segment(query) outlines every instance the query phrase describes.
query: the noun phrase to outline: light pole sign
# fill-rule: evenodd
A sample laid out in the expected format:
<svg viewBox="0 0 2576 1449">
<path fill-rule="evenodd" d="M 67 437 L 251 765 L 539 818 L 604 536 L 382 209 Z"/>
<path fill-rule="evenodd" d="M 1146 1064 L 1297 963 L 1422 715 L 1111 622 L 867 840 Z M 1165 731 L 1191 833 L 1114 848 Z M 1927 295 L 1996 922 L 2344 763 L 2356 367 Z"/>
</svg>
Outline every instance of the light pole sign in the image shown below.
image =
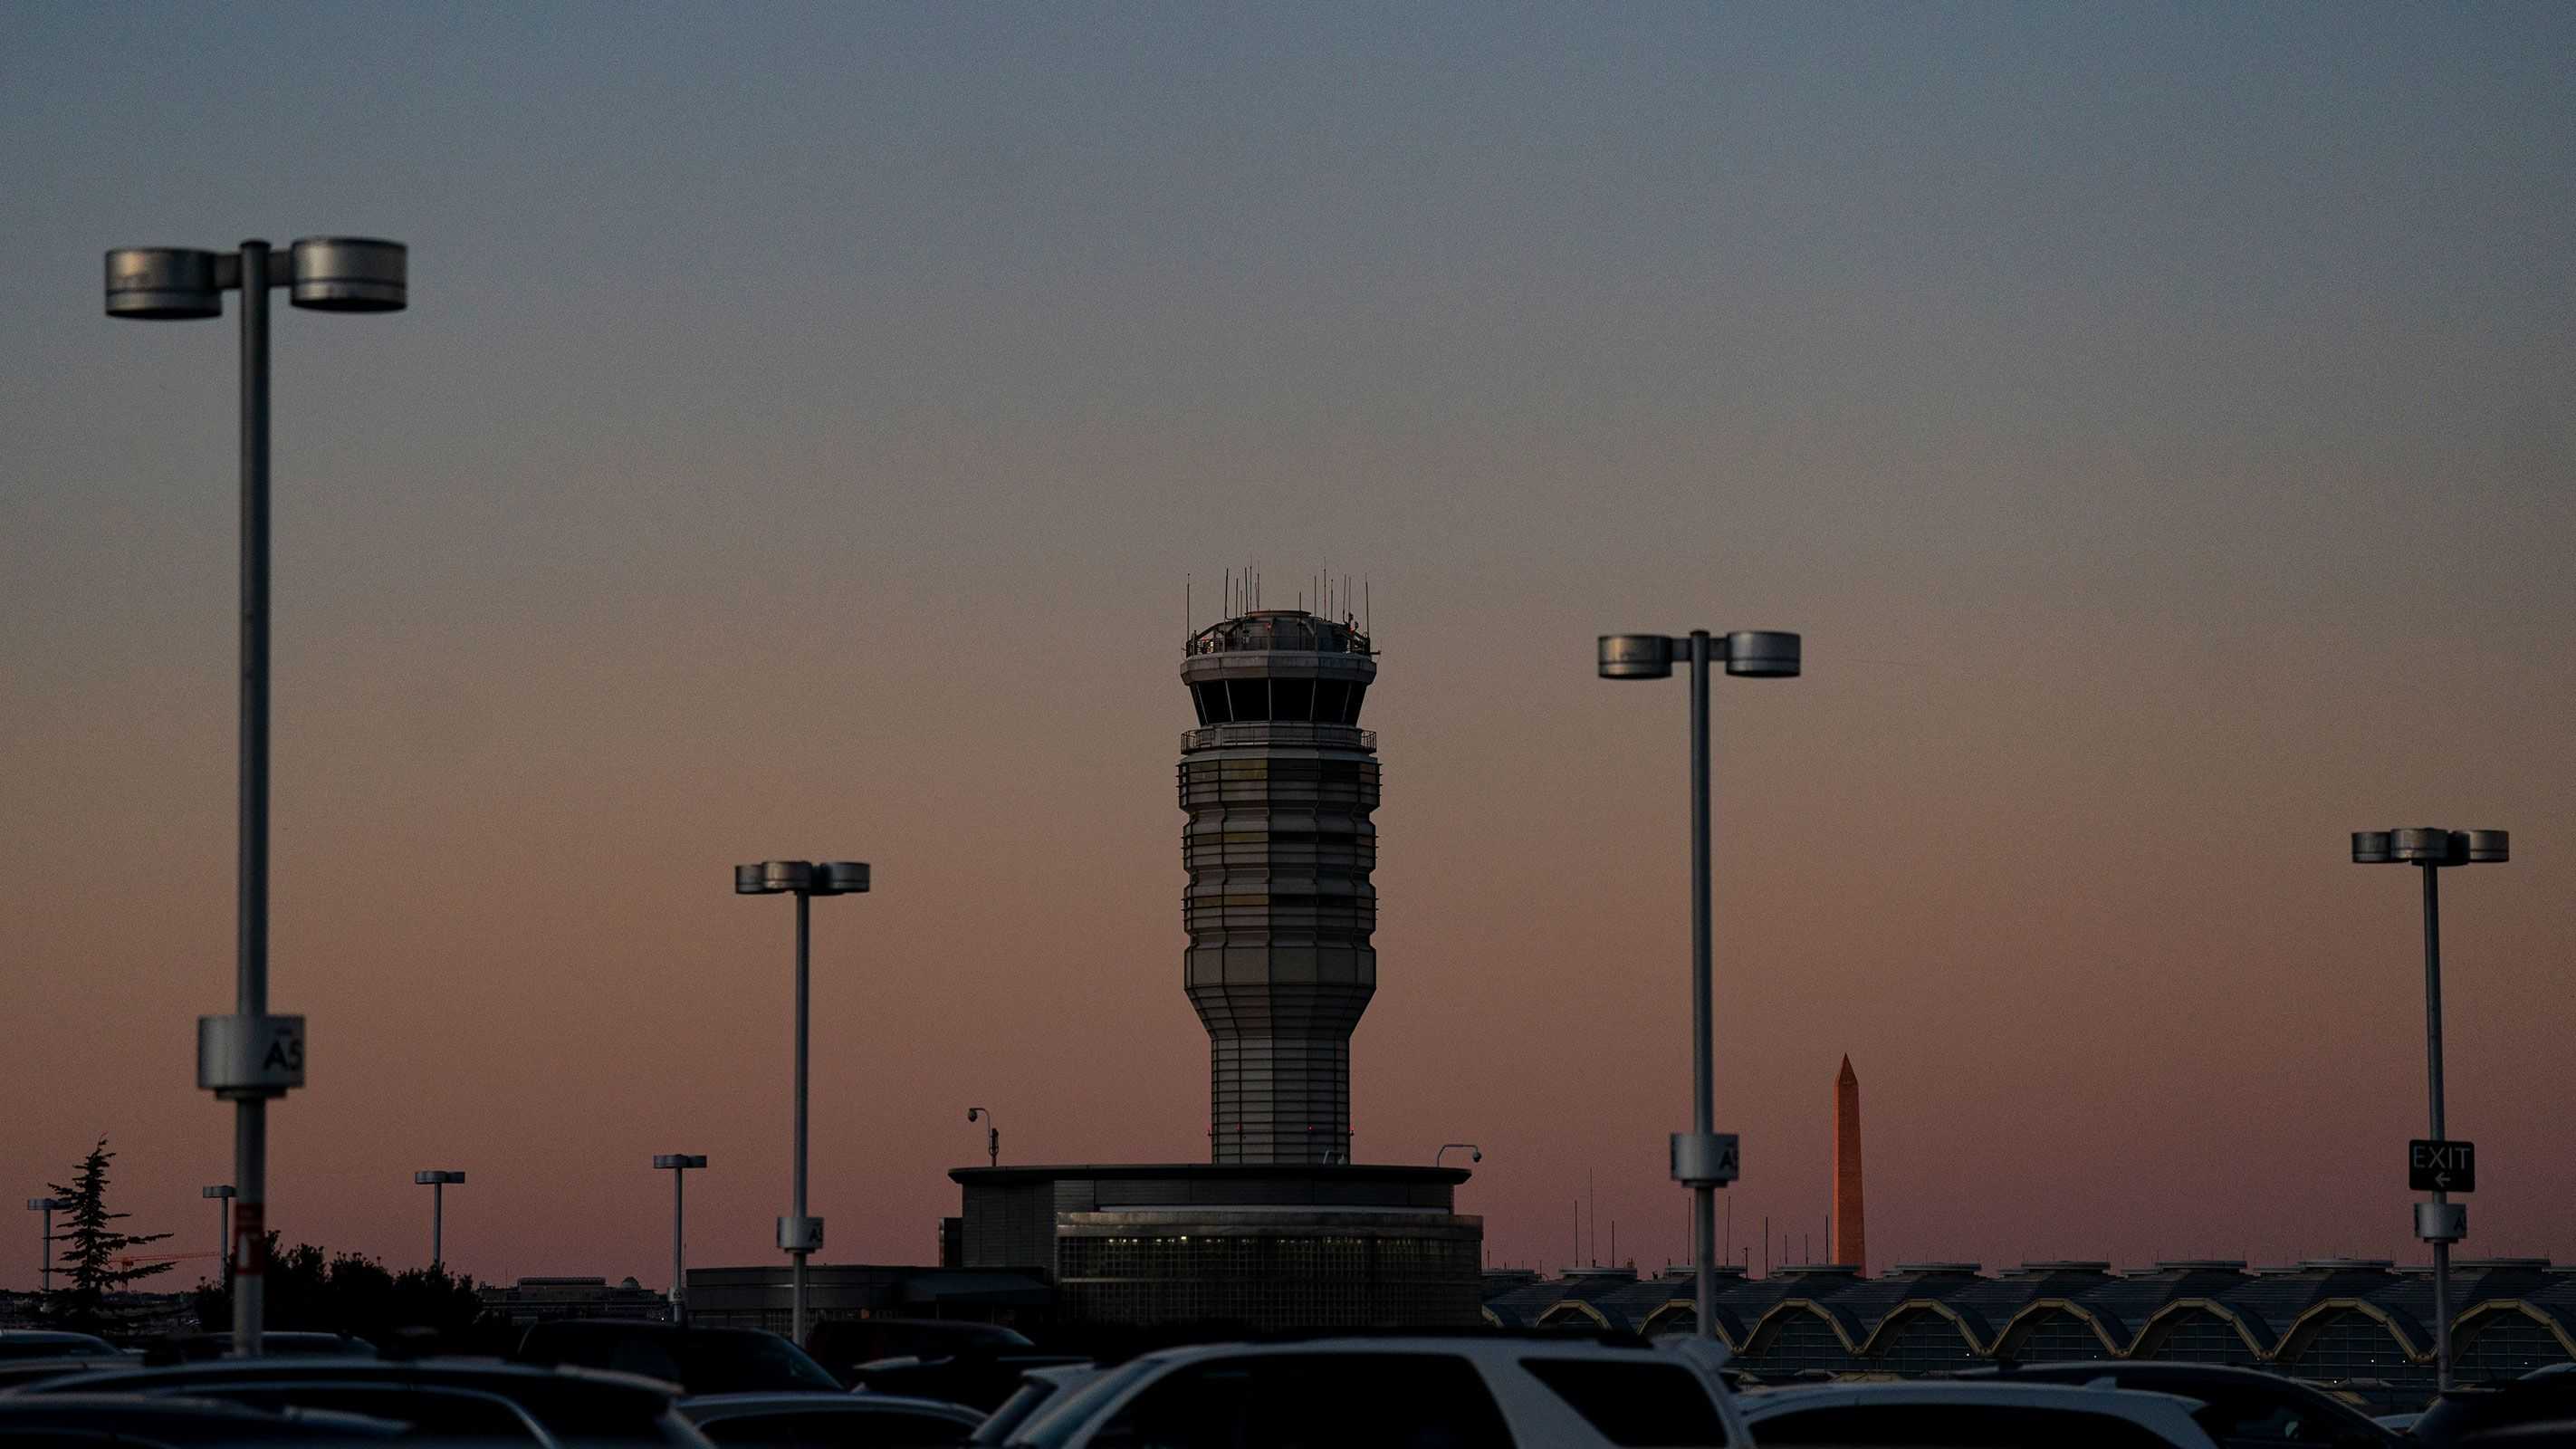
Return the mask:
<svg viewBox="0 0 2576 1449">
<path fill-rule="evenodd" d="M 2409 1191 L 2472 1193 L 2475 1189 L 2474 1143 L 2463 1140 L 2412 1139 L 2409 1145 Z"/>
</svg>

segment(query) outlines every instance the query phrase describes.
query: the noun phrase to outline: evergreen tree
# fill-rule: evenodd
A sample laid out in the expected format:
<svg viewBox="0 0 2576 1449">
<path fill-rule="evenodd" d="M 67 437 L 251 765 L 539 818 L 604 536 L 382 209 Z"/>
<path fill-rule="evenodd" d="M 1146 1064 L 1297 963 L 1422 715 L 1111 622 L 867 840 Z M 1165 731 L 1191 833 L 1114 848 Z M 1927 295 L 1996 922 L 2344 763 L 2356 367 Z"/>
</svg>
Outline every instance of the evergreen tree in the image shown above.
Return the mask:
<svg viewBox="0 0 2576 1449">
<path fill-rule="evenodd" d="M 49 1184 L 51 1192 L 72 1202 L 69 1218 L 51 1240 L 66 1245 L 57 1259 L 68 1270 L 69 1286 L 52 1291 L 44 1306 L 46 1316 L 67 1327 L 94 1332 L 108 1325 L 105 1296 L 138 1280 L 167 1271 L 174 1265 L 168 1261 L 120 1268 L 116 1261 L 136 1248 L 168 1238 L 171 1234 L 130 1235 L 110 1226 L 130 1214 L 108 1211 L 105 1204 L 109 1164 L 114 1156 L 102 1137 L 82 1162 L 73 1185 Z"/>
</svg>

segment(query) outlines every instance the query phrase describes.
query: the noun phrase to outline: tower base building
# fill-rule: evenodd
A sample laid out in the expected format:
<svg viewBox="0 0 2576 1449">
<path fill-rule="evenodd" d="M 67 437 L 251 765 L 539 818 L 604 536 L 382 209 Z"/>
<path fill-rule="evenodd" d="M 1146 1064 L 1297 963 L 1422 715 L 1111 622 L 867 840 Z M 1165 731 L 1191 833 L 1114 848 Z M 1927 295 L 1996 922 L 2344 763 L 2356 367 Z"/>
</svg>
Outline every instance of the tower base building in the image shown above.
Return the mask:
<svg viewBox="0 0 2576 1449">
<path fill-rule="evenodd" d="M 1186 1164 L 959 1168 L 949 1174 L 963 1188 L 963 1267 L 1031 1272 L 1055 1284 L 1057 1322 L 1070 1325 L 1209 1324 L 1254 1330 L 1473 1327 L 1481 1323 L 1482 1219 L 1454 1212 L 1453 1190 L 1469 1176 L 1465 1169 L 1391 1165 L 1265 1166 Z"/>
</svg>

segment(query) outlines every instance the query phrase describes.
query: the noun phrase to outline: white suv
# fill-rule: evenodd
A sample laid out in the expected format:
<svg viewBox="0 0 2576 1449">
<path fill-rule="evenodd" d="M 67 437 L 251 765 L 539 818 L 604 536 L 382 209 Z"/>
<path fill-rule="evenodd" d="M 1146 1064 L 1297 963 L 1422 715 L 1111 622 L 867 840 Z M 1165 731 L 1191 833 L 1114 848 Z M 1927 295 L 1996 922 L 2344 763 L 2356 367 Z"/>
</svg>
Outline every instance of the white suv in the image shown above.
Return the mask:
<svg viewBox="0 0 2576 1449">
<path fill-rule="evenodd" d="M 1020 1449 L 1469 1449 L 1473 1446 L 1742 1446 L 1750 1439 L 1707 1351 L 1607 1345 L 1580 1338 L 1459 1336 L 1359 1336 L 1272 1343 L 1224 1343 L 1158 1351 L 1113 1368 L 1040 1409 L 1004 1442 Z"/>
</svg>

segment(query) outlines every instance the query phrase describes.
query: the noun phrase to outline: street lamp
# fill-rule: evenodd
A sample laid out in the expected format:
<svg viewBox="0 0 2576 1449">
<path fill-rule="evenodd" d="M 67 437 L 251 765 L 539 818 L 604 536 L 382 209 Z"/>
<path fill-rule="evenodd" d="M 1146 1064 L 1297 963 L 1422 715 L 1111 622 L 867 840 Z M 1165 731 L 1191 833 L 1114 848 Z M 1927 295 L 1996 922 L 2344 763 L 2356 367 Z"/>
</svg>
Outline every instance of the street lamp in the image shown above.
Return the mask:
<svg viewBox="0 0 2576 1449">
<path fill-rule="evenodd" d="M 231 1254 L 227 1251 L 230 1240 L 229 1222 L 231 1201 L 236 1195 L 236 1189 L 231 1184 L 202 1186 L 200 1197 L 218 1202 L 218 1257 L 222 1264 L 222 1284 L 228 1291 L 232 1286 Z"/>
<path fill-rule="evenodd" d="M 281 266 L 265 240 L 244 241 L 234 253 L 177 248 L 124 248 L 105 253 L 105 310 L 109 317 L 145 320 L 187 320 L 219 316 L 222 291 L 240 292 L 239 437 L 241 486 L 236 1013 L 198 1021 L 198 1086 L 235 1103 L 235 1202 L 228 1264 L 234 1275 L 232 1352 L 245 1357 L 260 1353 L 264 1301 L 265 1105 L 304 1083 L 304 1018 L 268 1014 L 268 907 L 270 502 L 269 288 L 285 286 L 295 306 L 321 311 L 387 312 L 407 306 L 407 248 L 399 243 L 353 236 L 297 239 Z"/>
<path fill-rule="evenodd" d="M 1448 1151 L 1461 1149 L 1471 1151 L 1471 1162 L 1480 1163 L 1482 1156 L 1480 1148 L 1471 1143 L 1448 1143 L 1439 1148 L 1435 1155 L 1435 1167 L 1439 1166 L 1441 1157 Z"/>
<path fill-rule="evenodd" d="M 980 1120 L 986 1123 L 988 1144 L 988 1165 L 997 1166 L 999 1137 L 998 1128 L 989 1109 L 981 1107 L 970 1107 L 966 1117 L 970 1124 Z"/>
<path fill-rule="evenodd" d="M 69 1210 L 76 1205 L 73 1199 L 65 1197 L 39 1197 L 27 1199 L 26 1205 L 29 1210 L 42 1213 L 40 1248 L 40 1271 L 43 1293 L 50 1294 L 51 1248 L 51 1216 L 55 1210 Z"/>
<path fill-rule="evenodd" d="M 670 1294 L 671 1320 L 675 1325 L 685 1324 L 684 1179 L 687 1170 L 706 1168 L 707 1156 L 686 1154 L 656 1154 L 651 1161 L 655 1169 L 672 1171 L 674 1184 L 674 1269 Z"/>
<path fill-rule="evenodd" d="M 433 1271 L 439 1270 L 443 1263 L 443 1187 L 452 1184 L 462 1185 L 467 1179 L 466 1172 L 459 1170 L 425 1170 L 414 1173 L 413 1181 L 417 1185 L 430 1185 L 433 1189 L 433 1234 L 431 1266 Z"/>
<path fill-rule="evenodd" d="M 1603 635 L 1598 638 L 1598 673 L 1605 679 L 1659 679 L 1669 677 L 1678 656 L 1692 667 L 1689 712 L 1691 786 L 1692 912 L 1693 1132 L 1672 1134 L 1670 1146 L 1671 1177 L 1694 1192 L 1697 1335 L 1715 1337 L 1715 1189 L 1739 1176 L 1735 1138 L 1713 1131 L 1709 689 L 1711 663 L 1722 663 L 1726 674 L 1752 678 L 1787 678 L 1801 674 L 1802 642 L 1798 633 L 1741 630 L 1718 638 L 1701 629 L 1681 639 L 1658 634 Z"/>
<path fill-rule="evenodd" d="M 777 1219 L 778 1246 L 791 1256 L 791 1321 L 793 1341 L 802 1346 L 806 1327 L 806 1273 L 808 1256 L 822 1247 L 824 1220 L 807 1215 L 808 1063 L 810 903 L 811 897 L 865 893 L 870 889 L 870 866 L 863 862 L 823 862 L 776 860 L 736 866 L 736 894 L 791 894 L 796 898 L 795 933 L 793 1147 L 791 1214 Z"/>
<path fill-rule="evenodd" d="M 2424 949 L 2430 1138 L 2441 1143 L 2445 1130 L 2437 873 L 2444 867 L 2509 861 L 2509 835 L 2503 830 L 2450 831 L 2439 827 L 2352 832 L 2352 860 L 2359 864 L 2408 864 L 2420 868 Z M 2448 1277 L 2449 1245 L 2466 1237 L 2466 1206 L 2449 1204 L 2446 1189 L 2435 1185 L 2415 1210 L 2417 1236 L 2432 1246 L 2436 1328 L 2437 1394 L 2448 1394 L 2452 1388 L 2451 1310 Z"/>
</svg>

